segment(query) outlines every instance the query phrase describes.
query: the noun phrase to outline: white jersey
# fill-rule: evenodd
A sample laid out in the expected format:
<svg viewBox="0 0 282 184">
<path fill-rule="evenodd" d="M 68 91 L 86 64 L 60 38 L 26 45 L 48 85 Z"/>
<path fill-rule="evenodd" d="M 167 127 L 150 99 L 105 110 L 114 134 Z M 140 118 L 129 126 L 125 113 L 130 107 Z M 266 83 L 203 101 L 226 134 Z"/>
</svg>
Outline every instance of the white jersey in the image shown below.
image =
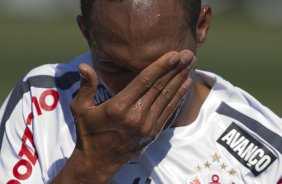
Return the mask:
<svg viewBox="0 0 282 184">
<path fill-rule="evenodd" d="M 234 86 L 215 74 L 197 70 L 195 79 L 212 87 L 196 119 L 191 125 L 187 126 L 167 129 L 143 153 L 121 168 L 115 175 L 110 183 L 115 184 L 234 184 L 248 183 L 267 184 L 282 183 L 282 122 L 280 118 L 244 91 Z M 64 165 L 74 149 L 76 138 L 75 127 L 69 106 L 80 85 L 78 67 L 79 63 L 87 63 L 91 65 L 91 54 L 86 54 L 73 59 L 70 63 L 62 64 L 43 65 L 31 71 L 18 83 L 2 106 L 0 113 L 1 122 L 0 137 L 0 184 L 37 184 L 50 182 L 58 173 Z M 111 97 L 102 82 L 100 81 L 94 103 L 99 104 Z"/>
</svg>

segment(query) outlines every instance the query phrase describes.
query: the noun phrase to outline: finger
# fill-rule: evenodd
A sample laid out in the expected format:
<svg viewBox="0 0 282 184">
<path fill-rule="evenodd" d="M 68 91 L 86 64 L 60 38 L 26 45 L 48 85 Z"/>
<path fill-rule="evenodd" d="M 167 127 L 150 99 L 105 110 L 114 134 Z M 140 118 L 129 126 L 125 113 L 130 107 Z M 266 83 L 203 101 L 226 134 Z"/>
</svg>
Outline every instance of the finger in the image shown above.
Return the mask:
<svg viewBox="0 0 282 184">
<path fill-rule="evenodd" d="M 181 101 L 187 92 L 191 86 L 192 84 L 193 79 L 191 78 L 187 78 L 186 80 L 181 86 L 172 100 L 168 103 L 166 107 L 162 112 L 160 115 L 158 121 L 157 119 L 157 124 L 156 131 L 159 132 L 166 126 L 167 121 L 174 112 L 175 112 L 178 105 Z M 171 123 L 173 123 L 172 121 Z"/>
<path fill-rule="evenodd" d="M 145 109 L 149 110 L 157 97 L 158 97 L 160 93 L 166 93 L 166 96 L 169 95 L 168 92 L 171 92 L 169 88 L 165 89 L 167 85 L 174 77 L 178 76 L 178 77 L 172 85 L 173 85 L 173 91 L 175 86 L 176 89 L 179 84 L 180 87 L 181 82 L 182 82 L 186 79 L 191 68 L 193 68 L 196 62 L 196 58 L 193 56 L 192 58 L 189 53 L 185 52 L 181 52 L 181 57 L 180 59 L 181 61 L 176 69 L 170 71 L 155 82 L 155 84 L 145 93 L 141 99 L 141 101 L 146 104 L 143 104 L 144 108 Z"/>
<path fill-rule="evenodd" d="M 144 136 L 149 135 L 147 134 L 151 132 L 151 129 L 154 124 L 151 124 L 146 121 L 147 116 L 144 116 L 145 113 L 146 115 L 151 108 L 151 106 L 170 80 L 178 74 L 179 76 L 179 72 L 185 68 L 187 68 L 187 63 L 192 62 L 193 62 L 191 56 L 185 52 L 181 52 L 180 55 L 181 56 L 180 60 L 181 60 L 178 64 L 175 69 L 170 71 L 155 82 L 155 84 L 139 99 L 131 107 L 130 105 L 129 114 L 134 115 L 134 120 L 136 120 L 136 122 L 147 122 L 147 124 L 139 124 L 139 126 L 144 128 L 141 131 Z M 156 113 L 152 115 L 156 118 L 154 119 L 157 120 L 159 113 L 156 117 Z M 183 74 L 185 77 L 189 74 L 187 72 Z M 176 79 L 179 80 L 176 82 L 181 83 L 181 80 Z M 149 122 L 156 122 L 153 120 Z M 165 107 L 160 106 L 163 108 Z M 155 107 L 158 108 L 159 110 L 159 107 Z M 175 91 L 177 90 L 176 88 Z"/>
<path fill-rule="evenodd" d="M 164 75 L 165 75 L 171 70 L 175 69 L 176 66 L 179 61 L 180 57 L 179 53 L 174 51 L 166 54 L 146 68 L 123 90 L 121 92 L 118 96 L 127 96 L 127 100 L 130 105 L 134 104 L 139 98 L 151 88 L 156 81 Z M 189 51 L 190 55 L 194 54 Z"/>
<path fill-rule="evenodd" d="M 150 129 L 154 128 L 155 124 L 164 110 L 168 105 L 173 98 L 178 95 L 177 93 L 187 79 L 188 75 L 192 68 L 194 68 L 196 63 L 196 59 L 194 58 L 190 65 L 177 74 L 164 88 L 159 94 L 155 100 L 150 105 L 148 109 L 147 118 L 148 118 L 143 125 L 143 131 L 147 131 L 147 133 Z M 148 95 L 147 98 L 150 98 L 150 95 Z"/>
<path fill-rule="evenodd" d="M 151 106 L 151 108 L 156 116 L 159 117 L 159 116 L 167 106 L 169 103 L 174 97 L 174 96 L 182 85 L 187 79 L 190 72 L 195 65 L 196 61 L 195 58 L 192 63 L 187 67 L 184 69 L 169 82 L 162 91 Z"/>
<path fill-rule="evenodd" d="M 91 107 L 94 105 L 94 101 L 93 101 L 98 84 L 98 78 L 96 73 L 92 67 L 86 64 L 80 64 L 79 66 L 80 78 L 81 82 L 80 83 L 80 88 L 76 97 L 75 96 L 76 105 L 79 106 L 84 109 L 84 108 Z"/>
</svg>

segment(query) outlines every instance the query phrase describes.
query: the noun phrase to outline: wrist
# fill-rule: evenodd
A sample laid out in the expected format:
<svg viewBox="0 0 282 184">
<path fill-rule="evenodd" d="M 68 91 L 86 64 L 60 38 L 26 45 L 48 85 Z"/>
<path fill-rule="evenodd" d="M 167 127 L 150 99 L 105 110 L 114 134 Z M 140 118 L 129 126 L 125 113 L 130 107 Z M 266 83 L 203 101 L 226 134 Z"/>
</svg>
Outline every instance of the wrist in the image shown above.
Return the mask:
<svg viewBox="0 0 282 184">
<path fill-rule="evenodd" d="M 101 161 L 98 160 L 100 159 L 90 158 L 84 154 L 81 150 L 75 148 L 71 156 L 67 161 L 65 165 L 59 174 L 54 179 L 51 183 L 52 184 L 65 184 L 63 183 L 70 184 L 88 184 L 92 183 L 99 184 L 107 184 L 115 173 L 120 167 L 120 165 L 118 164 L 106 165 L 101 165 Z"/>
<path fill-rule="evenodd" d="M 104 184 L 108 183 L 111 179 L 112 177 L 120 167 L 120 165 L 118 164 L 105 164 L 101 158 L 95 158 L 94 159 L 95 155 L 85 155 L 81 150 L 77 149 L 75 149 L 69 160 L 72 168 L 74 168 L 73 171 L 75 178 L 74 178 L 77 182 L 86 183 Z"/>
</svg>

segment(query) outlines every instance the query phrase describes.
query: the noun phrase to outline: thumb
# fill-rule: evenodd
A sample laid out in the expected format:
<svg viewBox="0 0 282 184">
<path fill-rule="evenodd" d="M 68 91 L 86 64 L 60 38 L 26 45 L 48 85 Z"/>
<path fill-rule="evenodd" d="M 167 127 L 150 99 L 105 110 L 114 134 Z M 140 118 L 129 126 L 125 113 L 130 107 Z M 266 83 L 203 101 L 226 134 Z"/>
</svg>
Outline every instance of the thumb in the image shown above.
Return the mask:
<svg viewBox="0 0 282 184">
<path fill-rule="evenodd" d="M 90 107 L 94 105 L 93 101 L 98 84 L 98 78 L 96 73 L 94 69 L 90 66 L 86 64 L 81 64 L 79 65 L 80 79 L 80 87 L 79 91 L 77 95 L 77 99 L 81 105 L 82 105 L 85 107 Z"/>
</svg>

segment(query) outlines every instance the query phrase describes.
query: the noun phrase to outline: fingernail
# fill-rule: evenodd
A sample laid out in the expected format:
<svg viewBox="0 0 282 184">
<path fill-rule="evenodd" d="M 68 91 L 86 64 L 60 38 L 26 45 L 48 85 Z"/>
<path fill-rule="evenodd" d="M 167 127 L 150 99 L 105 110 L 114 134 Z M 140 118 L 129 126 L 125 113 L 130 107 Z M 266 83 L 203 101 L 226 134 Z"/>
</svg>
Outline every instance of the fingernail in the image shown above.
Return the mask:
<svg viewBox="0 0 282 184">
<path fill-rule="evenodd" d="M 197 59 L 194 55 L 193 59 L 192 59 L 187 67 L 187 69 L 191 70 L 189 69 L 194 68 L 197 60 Z"/>
<path fill-rule="evenodd" d="M 194 55 L 192 58 L 190 54 L 185 53 L 181 58 L 181 62 L 186 65 L 186 64 L 191 63 L 191 60 L 192 62 Z"/>
<path fill-rule="evenodd" d="M 194 56 L 192 62 L 193 60 L 193 64 L 195 64 L 197 62 L 197 58 L 198 57 Z"/>
<path fill-rule="evenodd" d="M 79 71 L 80 77 L 82 80 L 87 80 L 86 76 L 84 74 L 80 72 Z"/>
<path fill-rule="evenodd" d="M 183 84 L 182 85 L 183 88 L 187 90 L 188 90 L 188 89 L 190 86 L 192 82 L 192 79 L 191 78 L 187 78 Z"/>
<path fill-rule="evenodd" d="M 87 81 L 87 76 L 86 72 L 87 68 L 83 65 L 81 65 L 80 64 L 79 69 L 80 78 L 86 81 Z"/>
</svg>

